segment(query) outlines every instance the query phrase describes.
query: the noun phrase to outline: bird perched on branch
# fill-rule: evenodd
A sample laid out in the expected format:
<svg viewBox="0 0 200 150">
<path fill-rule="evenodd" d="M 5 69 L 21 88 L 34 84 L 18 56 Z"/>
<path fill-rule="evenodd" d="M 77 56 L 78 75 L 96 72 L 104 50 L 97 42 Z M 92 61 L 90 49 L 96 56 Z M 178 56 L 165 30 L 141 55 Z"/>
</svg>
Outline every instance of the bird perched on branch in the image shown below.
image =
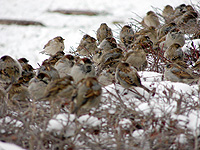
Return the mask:
<svg viewBox="0 0 200 150">
<path fill-rule="evenodd" d="M 43 49 L 45 49 L 39 53 L 50 55 L 50 56 L 54 55 L 59 51 L 63 51 L 65 47 L 64 44 L 64 42 L 65 38 L 64 40 L 61 36 L 58 36 L 54 38 L 50 40 L 49 40 L 47 44 L 46 43 Z"/>
<path fill-rule="evenodd" d="M 160 25 L 159 19 L 157 15 L 152 11 L 148 11 L 146 14 L 146 15 L 143 19 L 141 23 L 144 27 L 148 27 L 152 26 L 156 28 L 158 28 Z"/>
<path fill-rule="evenodd" d="M 83 58 L 79 60 L 78 60 L 74 66 L 72 68 L 70 74 L 74 79 L 75 83 L 76 83 L 84 78 L 89 77 L 94 77 L 95 75 L 95 68 L 92 61 L 88 58 Z"/>
<path fill-rule="evenodd" d="M 15 60 L 11 57 L 7 55 L 0 57 L 0 83 L 2 87 L 6 89 L 11 83 L 13 83 L 17 82 L 17 81 L 21 75 L 22 73 L 22 68 L 18 61 Z"/>
<path fill-rule="evenodd" d="M 102 90 L 101 86 L 96 78 L 97 77 L 88 77 L 83 79 L 77 83 L 77 90 L 74 95 L 72 99 L 72 100 L 74 103 L 74 107 L 73 107 L 71 112 L 79 115 L 79 114 L 81 111 L 81 109 L 85 109 L 87 111 L 91 109 L 93 107 L 97 107 L 99 105 L 101 98 L 102 94 Z"/>
<path fill-rule="evenodd" d="M 129 65 L 131 64 L 124 62 L 120 62 L 122 63 L 119 63 L 116 69 L 115 77 L 116 81 L 118 81 L 121 86 L 127 89 L 128 89 L 135 86 L 136 87 L 140 87 L 147 91 L 148 92 L 150 92 L 150 90 L 141 83 L 140 77 L 137 72 L 137 70 L 133 67 Z"/>
<path fill-rule="evenodd" d="M 97 28 L 97 32 L 96 36 L 98 41 L 98 46 L 105 38 L 109 37 L 113 37 L 113 34 L 111 28 L 109 27 L 108 26 L 106 23 L 102 23 L 98 29 Z"/>
</svg>

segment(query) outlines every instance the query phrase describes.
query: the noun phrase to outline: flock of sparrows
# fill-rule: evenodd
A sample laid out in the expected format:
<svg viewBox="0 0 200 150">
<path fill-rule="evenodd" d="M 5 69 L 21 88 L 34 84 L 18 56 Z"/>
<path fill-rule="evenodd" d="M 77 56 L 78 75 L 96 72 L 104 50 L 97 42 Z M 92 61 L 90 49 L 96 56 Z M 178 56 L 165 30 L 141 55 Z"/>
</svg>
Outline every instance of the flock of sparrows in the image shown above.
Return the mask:
<svg viewBox="0 0 200 150">
<path fill-rule="evenodd" d="M 49 58 L 43 61 L 39 68 L 35 69 L 29 64 L 27 58 L 21 58 L 16 60 L 7 55 L 0 57 L 0 97 L 7 97 L 11 104 L 15 104 L 21 108 L 29 106 L 30 101 L 49 101 L 53 105 L 59 105 L 57 106 L 72 104 L 70 108 L 71 112 L 77 114 L 82 110 L 88 110 L 93 107 L 97 107 L 101 99 L 102 91 L 102 87 L 116 82 L 126 89 L 136 86 L 142 88 L 148 92 L 152 91 L 143 85 L 137 71 L 144 70 L 148 65 L 147 57 L 150 48 L 155 49 L 160 46 L 165 51 L 164 56 L 166 59 L 166 65 L 164 75 L 165 80 L 177 82 L 191 83 L 198 80 L 199 76 L 193 74 L 193 69 L 200 70 L 200 57 L 195 63 L 193 67 L 189 68 L 184 60 L 184 54 L 181 47 L 185 44 L 185 34 L 192 32 L 186 28 L 197 26 L 197 20 L 198 14 L 191 5 L 182 4 L 174 9 L 172 6 L 168 5 L 163 9 L 162 15 L 166 23 L 162 25 L 157 14 L 152 11 L 147 12 L 140 25 L 144 27 L 135 33 L 133 29 L 130 25 L 124 25 L 121 29 L 119 36 L 120 41 L 118 43 L 113 36 L 112 29 L 105 23 L 101 24 L 96 33 L 96 39 L 87 34 L 84 35 L 74 53 L 66 54 L 63 52 L 65 47 L 63 38 L 58 36 L 50 40 L 44 47 L 43 54 L 49 55 Z"/>
</svg>

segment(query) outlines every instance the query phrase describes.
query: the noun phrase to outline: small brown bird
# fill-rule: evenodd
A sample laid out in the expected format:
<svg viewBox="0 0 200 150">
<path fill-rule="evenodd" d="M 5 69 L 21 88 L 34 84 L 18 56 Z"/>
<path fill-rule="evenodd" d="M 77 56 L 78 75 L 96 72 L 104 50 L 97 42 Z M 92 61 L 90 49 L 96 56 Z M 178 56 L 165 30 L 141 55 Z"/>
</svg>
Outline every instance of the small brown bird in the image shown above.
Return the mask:
<svg viewBox="0 0 200 150">
<path fill-rule="evenodd" d="M 103 53 L 103 49 L 102 49 L 99 48 L 95 50 L 95 53 L 92 58 L 93 61 L 96 66 L 99 64 L 100 64 Z"/>
<path fill-rule="evenodd" d="M 22 73 L 22 68 L 20 64 L 15 60 L 11 57 L 7 55 L 0 57 L 0 82 L 1 86 L 5 88 L 6 89 L 9 85 L 10 84 L 16 82 L 18 80 Z"/>
<path fill-rule="evenodd" d="M 48 61 L 44 61 L 40 67 L 40 68 L 37 69 L 37 71 L 36 75 L 41 74 L 39 73 L 44 73 L 48 75 L 51 79 L 52 80 L 54 80 L 60 78 L 59 71 L 58 73 L 57 69 L 54 68 Z"/>
<path fill-rule="evenodd" d="M 174 16 L 174 10 L 172 6 L 170 5 L 166 5 L 163 10 L 162 13 L 162 15 L 165 21 L 165 23 L 169 23 L 173 20 Z"/>
<path fill-rule="evenodd" d="M 180 4 L 182 5 L 177 6 L 174 11 L 174 15 L 176 18 L 180 16 L 186 12 L 187 10 L 187 8 L 185 4 Z"/>
<path fill-rule="evenodd" d="M 146 15 L 143 19 L 141 23 L 144 27 L 148 27 L 153 26 L 154 28 L 158 28 L 160 25 L 159 19 L 157 15 L 152 11 L 148 11 L 146 14 Z"/>
<path fill-rule="evenodd" d="M 146 53 L 148 53 L 148 50 L 146 50 L 152 47 L 153 47 L 153 43 L 148 36 L 144 35 L 140 35 L 139 38 L 138 36 L 134 43 L 134 46 L 131 48 L 134 49 L 141 48 L 145 50 Z"/>
<path fill-rule="evenodd" d="M 63 51 L 59 51 L 54 55 L 50 56 L 47 61 L 53 66 L 54 66 L 57 61 L 62 58 L 65 54 Z"/>
<path fill-rule="evenodd" d="M 29 83 L 28 89 L 31 97 L 31 99 L 36 100 L 36 101 L 42 98 L 43 96 L 44 98 L 44 93 L 46 88 L 48 84 L 51 80 L 51 79 L 47 74 L 43 73 L 39 73 L 39 74 L 30 80 Z"/>
<path fill-rule="evenodd" d="M 63 51 L 65 47 L 64 44 L 64 40 L 66 39 L 64 39 L 60 36 L 58 36 L 54 38 L 48 41 L 48 42 L 44 47 L 43 49 L 45 49 L 39 53 L 45 54 L 44 53 L 51 56 L 56 54 L 58 51 Z"/>
<path fill-rule="evenodd" d="M 74 113 L 79 115 L 82 109 L 86 109 L 84 110 L 88 111 L 93 107 L 98 107 L 99 103 L 100 103 L 102 94 L 102 90 L 101 86 L 96 78 L 97 77 L 87 77 L 78 82 L 77 86 L 77 90 L 72 99 L 75 105 L 72 109 L 71 113 Z"/>
<path fill-rule="evenodd" d="M 166 38 L 165 43 L 166 47 L 170 47 L 172 44 L 176 43 L 180 45 L 181 47 L 184 46 L 185 42 L 185 38 L 184 34 L 178 29 L 176 28 L 174 29 L 167 33 L 169 34 L 166 35 Z"/>
<path fill-rule="evenodd" d="M 121 86 L 127 89 L 128 89 L 135 86 L 137 87 L 141 87 L 142 88 L 148 92 L 150 92 L 150 90 L 143 85 L 141 83 L 140 77 L 137 72 L 137 70 L 133 67 L 129 65 L 131 64 L 124 62 L 120 62 L 122 63 L 119 63 L 116 69 L 115 77 L 116 81 L 118 81 Z"/>
<path fill-rule="evenodd" d="M 167 48 L 164 54 L 164 58 L 165 57 L 171 61 L 175 62 L 176 61 L 182 61 L 184 57 L 184 54 L 180 45 L 181 44 L 175 43 L 173 44 L 169 47 Z"/>
<path fill-rule="evenodd" d="M 172 81 L 172 82 L 176 82 L 191 83 L 198 80 L 199 76 L 194 76 L 191 71 L 178 65 L 179 64 L 172 63 L 168 63 L 165 68 L 164 75 L 165 80 Z"/>
<path fill-rule="evenodd" d="M 114 48 L 117 48 L 117 44 L 116 40 L 112 37 L 108 37 L 104 39 L 99 46 L 101 50 L 102 48 L 103 50 L 103 52 L 107 52 Z"/>
<path fill-rule="evenodd" d="M 126 49 L 130 49 L 132 47 L 134 40 L 134 32 L 131 26 L 127 25 L 124 25 L 121 30 L 120 33 L 120 39 L 123 44 L 126 48 Z"/>
<path fill-rule="evenodd" d="M 138 70 L 143 70 L 141 69 L 145 64 L 147 65 L 146 53 L 145 52 L 142 48 L 136 48 L 138 49 L 133 49 L 131 50 L 126 53 L 124 61 L 128 63 L 132 66 L 136 68 Z"/>
<path fill-rule="evenodd" d="M 163 37 L 170 31 L 176 28 L 177 28 L 177 27 L 176 23 L 172 22 L 171 22 L 167 24 L 165 24 L 158 29 L 157 32 L 157 36 L 159 40 Z"/>
<path fill-rule="evenodd" d="M 62 78 L 68 74 L 70 74 L 71 70 L 71 69 L 74 65 L 75 64 L 75 60 L 74 56 L 73 56 L 70 54 L 66 54 L 66 55 L 62 57 L 62 58 L 58 60 L 54 66 L 55 70 L 56 68 L 57 70 L 58 71 L 61 78 Z"/>
<path fill-rule="evenodd" d="M 106 23 L 102 23 L 98 29 L 97 28 L 97 32 L 96 36 L 98 41 L 98 46 L 105 38 L 109 37 L 113 37 L 113 34 L 111 28 L 110 29 Z"/>
<path fill-rule="evenodd" d="M 14 83 L 9 86 L 7 90 L 8 98 L 9 102 L 8 103 L 12 104 L 20 108 L 24 108 L 28 107 L 28 105 L 30 102 L 30 94 L 28 88 L 20 83 L 19 81 L 18 83 Z"/>
<path fill-rule="evenodd" d="M 147 27 L 143 29 L 139 30 L 139 32 L 135 33 L 135 36 L 139 36 L 135 39 L 141 38 L 139 37 L 146 36 L 150 38 L 150 39 L 153 43 L 154 44 L 158 43 L 157 42 L 157 32 L 155 28 L 156 27 L 151 26 L 149 27 Z"/>
<path fill-rule="evenodd" d="M 95 68 L 92 62 L 89 58 L 83 58 L 79 60 L 78 59 L 78 63 L 77 61 L 76 64 L 72 67 L 70 75 L 74 78 L 75 83 L 76 83 L 84 78 L 89 77 L 94 77 L 95 75 Z"/>
<path fill-rule="evenodd" d="M 70 103 L 71 99 L 75 89 L 74 81 L 72 77 L 73 76 L 68 75 L 64 77 L 50 82 L 49 83 L 46 88 L 44 92 L 44 97 L 39 100 L 48 100 L 53 104 L 57 104 L 59 105 L 65 103 L 65 102 Z"/>
<path fill-rule="evenodd" d="M 97 49 L 96 39 L 87 34 L 85 34 L 81 40 L 79 46 L 77 48 L 77 52 L 81 55 L 86 56 L 90 56 L 94 54 L 96 49 Z"/>
<path fill-rule="evenodd" d="M 103 87 L 111 84 L 115 82 L 115 74 L 116 68 L 108 68 L 104 70 L 99 74 L 98 78 L 99 84 Z"/>
<path fill-rule="evenodd" d="M 116 68 L 119 62 L 123 59 L 124 59 L 123 50 L 119 48 L 115 48 L 113 49 L 108 52 L 106 52 L 102 55 L 101 60 L 99 66 L 99 70 L 101 71 L 106 68 L 110 68 L 111 67 Z"/>
</svg>

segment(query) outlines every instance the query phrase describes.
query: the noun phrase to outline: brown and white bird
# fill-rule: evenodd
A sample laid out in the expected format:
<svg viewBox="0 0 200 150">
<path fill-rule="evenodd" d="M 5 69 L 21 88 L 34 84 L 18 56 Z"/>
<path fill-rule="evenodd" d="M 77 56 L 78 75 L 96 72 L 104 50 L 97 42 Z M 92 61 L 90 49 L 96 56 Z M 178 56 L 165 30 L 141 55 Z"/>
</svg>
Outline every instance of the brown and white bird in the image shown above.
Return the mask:
<svg viewBox="0 0 200 150">
<path fill-rule="evenodd" d="M 130 64 L 130 65 L 134 67 L 138 70 L 143 70 L 140 68 L 142 68 L 146 65 L 147 65 L 146 53 L 145 52 L 142 48 L 136 48 L 138 49 L 134 49 L 130 50 L 126 53 L 124 61 Z"/>
<path fill-rule="evenodd" d="M 71 70 L 71 69 L 74 65 L 75 64 L 75 60 L 74 56 L 73 56 L 70 54 L 66 54 L 66 55 L 62 57 L 62 58 L 58 60 L 54 66 L 55 70 L 56 68 L 57 70 L 58 71 L 61 78 L 67 75 L 68 74 L 70 74 Z"/>
<path fill-rule="evenodd" d="M 54 80 L 48 83 L 48 84 L 44 92 L 44 94 L 43 98 L 40 99 L 42 100 L 46 100 L 50 101 L 53 105 L 56 104 L 60 105 L 61 104 L 66 103 L 70 103 L 71 101 L 72 95 L 74 92 L 75 88 L 74 81 L 72 77 L 73 76 L 67 75 L 62 78 Z"/>
<path fill-rule="evenodd" d="M 99 48 L 104 50 L 103 51 L 103 52 L 107 52 L 114 48 L 117 48 L 117 43 L 115 39 L 116 38 L 110 37 L 105 38 L 101 43 L 100 42 Z"/>
<path fill-rule="evenodd" d="M 166 35 L 165 46 L 168 47 L 175 43 L 179 44 L 181 47 L 184 46 L 185 42 L 185 35 L 178 29 L 176 28 L 174 29 L 167 33 L 169 34 Z"/>
<path fill-rule="evenodd" d="M 44 61 L 41 66 L 37 69 L 37 71 L 36 75 L 41 74 L 39 73 L 44 73 L 48 75 L 51 79 L 52 80 L 54 80 L 60 78 L 59 71 L 58 73 L 57 69 L 54 68 L 48 61 L 49 60 L 45 61 Z"/>
<path fill-rule="evenodd" d="M 98 107 L 99 103 L 100 103 L 102 94 L 102 90 L 101 86 L 98 81 L 96 77 L 87 77 L 78 82 L 77 86 L 77 90 L 72 99 L 72 100 L 74 103 L 74 107 L 72 109 L 71 113 L 74 113 L 79 115 L 81 111 L 82 110 L 84 109 L 87 113 L 91 108 L 96 107 Z"/>
<path fill-rule="evenodd" d="M 189 83 L 196 82 L 199 78 L 199 76 L 197 76 L 193 75 L 191 71 L 190 70 L 183 67 L 175 63 L 168 63 L 165 68 L 164 75 L 165 80 L 171 81 L 174 82 L 178 82 Z"/>
<path fill-rule="evenodd" d="M 102 55 L 99 66 L 100 71 L 101 71 L 106 68 L 116 68 L 119 62 L 123 59 L 124 59 L 124 53 L 122 49 L 118 48 L 115 48 L 113 49 L 108 52 L 106 52 Z"/>
<path fill-rule="evenodd" d="M 44 98 L 44 93 L 46 88 L 48 84 L 51 80 L 51 79 L 48 75 L 48 74 L 43 73 L 39 73 L 39 74 L 30 80 L 29 83 L 28 89 L 31 97 L 31 99 L 36 100 L 36 101 L 42 98 L 43 96 Z"/>
<path fill-rule="evenodd" d="M 158 43 L 157 42 L 157 29 L 156 31 L 155 27 L 151 26 L 149 27 L 147 27 L 143 29 L 139 30 L 139 32 L 135 33 L 135 37 L 136 36 L 138 37 L 136 39 L 140 38 L 142 36 L 148 36 L 153 43 L 154 44 Z"/>
<path fill-rule="evenodd" d="M 175 43 L 173 44 L 167 48 L 164 54 L 164 57 L 171 61 L 175 62 L 176 61 L 182 61 L 184 57 L 184 54 L 180 45 L 181 44 Z"/>
<path fill-rule="evenodd" d="M 54 66 L 57 61 L 62 58 L 65 54 L 63 51 L 60 51 L 55 54 L 49 57 L 47 61 L 53 66 Z"/>
<path fill-rule="evenodd" d="M 134 86 L 143 88 L 145 90 L 148 92 L 150 92 L 150 90 L 141 83 L 140 77 L 137 72 L 137 70 L 133 67 L 129 65 L 131 64 L 124 62 L 120 62 L 122 63 L 119 63 L 116 69 L 115 78 L 118 83 L 119 81 L 119 84 L 123 87 L 127 89 L 134 87 Z"/>
<path fill-rule="evenodd" d="M 6 91 L 7 91 L 8 98 L 9 102 L 8 103 L 12 104 L 20 108 L 24 108 L 28 107 L 28 105 L 30 101 L 30 94 L 28 88 L 19 82 L 18 83 L 14 83 L 10 85 Z"/>
<path fill-rule="evenodd" d="M 152 26 L 156 28 L 158 28 L 160 25 L 159 19 L 157 15 L 152 11 L 148 11 L 146 14 L 146 15 L 143 19 L 141 23 L 144 27 L 148 27 Z"/>
<path fill-rule="evenodd" d="M 58 36 L 54 38 L 50 40 L 49 40 L 47 44 L 46 43 L 43 49 L 45 49 L 39 53 L 50 55 L 50 56 L 54 55 L 59 51 L 63 51 L 65 47 L 64 44 L 64 42 L 65 38 L 64 40 L 61 36 Z"/>
<path fill-rule="evenodd" d="M 98 77 L 99 84 L 103 87 L 111 84 L 115 82 L 115 74 L 116 68 L 107 68 L 101 72 Z"/>
<path fill-rule="evenodd" d="M 162 15 L 165 21 L 165 23 L 169 23 L 173 20 L 174 16 L 174 10 L 172 6 L 170 5 L 166 5 L 163 10 L 162 13 Z"/>
<path fill-rule="evenodd" d="M 132 48 L 133 49 L 141 48 L 145 50 L 146 53 L 148 53 L 148 50 L 146 50 L 152 47 L 153 47 L 153 43 L 147 35 L 141 35 L 137 37 Z"/>
<path fill-rule="evenodd" d="M 10 84 L 16 82 L 18 80 L 22 73 L 22 68 L 18 61 L 15 60 L 11 57 L 7 55 L 5 55 L 0 58 L 0 83 L 2 87 L 6 89 Z"/>
<path fill-rule="evenodd" d="M 177 28 L 177 27 L 176 23 L 172 22 L 165 24 L 158 29 L 157 32 L 157 37 L 159 40 L 165 36 L 168 32 L 176 28 Z"/>
<path fill-rule="evenodd" d="M 98 46 L 105 38 L 109 37 L 113 37 L 113 34 L 111 28 L 109 27 L 108 26 L 106 23 L 102 23 L 98 29 L 97 28 L 97 32 L 96 36 L 98 41 Z"/>
<path fill-rule="evenodd" d="M 120 40 L 126 48 L 126 49 L 130 49 L 132 47 L 134 40 L 134 32 L 131 26 L 128 25 L 124 25 L 121 30 L 120 33 L 119 37 L 120 35 Z"/>
<path fill-rule="evenodd" d="M 78 47 L 77 48 L 77 52 L 81 55 L 85 56 L 89 56 L 94 54 L 96 49 L 97 49 L 97 46 L 96 39 L 87 34 L 85 34 L 81 40 Z"/>
<path fill-rule="evenodd" d="M 72 67 L 70 75 L 74 78 L 75 83 L 76 83 L 84 78 L 89 77 L 94 77 L 95 75 L 95 68 L 92 61 L 88 58 L 83 58 L 79 60 L 78 59 L 78 63 L 77 61 L 76 64 Z"/>
</svg>

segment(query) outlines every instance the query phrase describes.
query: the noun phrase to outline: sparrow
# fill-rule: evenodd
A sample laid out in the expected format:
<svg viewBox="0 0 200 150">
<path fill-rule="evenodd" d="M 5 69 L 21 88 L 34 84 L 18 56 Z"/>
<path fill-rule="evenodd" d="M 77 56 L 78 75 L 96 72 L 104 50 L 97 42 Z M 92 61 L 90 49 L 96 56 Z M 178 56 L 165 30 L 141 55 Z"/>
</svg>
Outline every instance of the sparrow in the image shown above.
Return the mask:
<svg viewBox="0 0 200 150">
<path fill-rule="evenodd" d="M 6 91 L 7 91 L 8 98 L 9 102 L 10 103 L 14 105 L 16 105 L 21 108 L 28 107 L 28 105 L 30 101 L 30 94 L 28 88 L 19 82 L 15 83 L 14 83 L 10 85 Z"/>
<path fill-rule="evenodd" d="M 74 56 L 71 55 L 71 54 L 67 54 L 65 55 L 60 59 L 58 60 L 54 66 L 55 70 L 56 68 L 58 72 L 61 78 L 62 78 L 67 75 L 70 74 L 71 70 L 71 69 L 74 65 L 75 64 L 75 60 Z"/>
<path fill-rule="evenodd" d="M 120 33 L 119 37 L 120 35 L 120 40 L 126 48 L 126 49 L 130 49 L 131 48 L 134 41 L 134 32 L 131 26 L 127 25 L 124 25 L 121 30 Z"/>
<path fill-rule="evenodd" d="M 124 61 L 127 63 L 128 63 L 132 66 L 136 68 L 137 70 L 141 70 L 141 67 L 145 65 L 145 64 L 147 65 L 146 53 L 145 52 L 142 48 L 136 48 L 138 49 L 134 49 L 130 50 L 126 53 Z"/>
<path fill-rule="evenodd" d="M 174 10 L 172 6 L 170 5 L 166 5 L 163 10 L 162 13 L 162 15 L 165 21 L 165 23 L 169 23 L 173 20 L 174 16 Z"/>
<path fill-rule="evenodd" d="M 198 31 L 199 26 L 197 22 L 198 22 L 198 13 L 194 11 L 187 11 L 177 19 L 176 20 L 177 25 L 178 25 L 180 30 L 185 33 L 190 34 L 194 34 L 195 32 L 199 32 Z"/>
<path fill-rule="evenodd" d="M 29 83 L 30 80 L 34 77 L 36 73 L 35 74 L 35 69 L 29 64 L 27 63 L 22 65 L 21 63 L 22 67 L 22 74 L 20 78 L 17 80 L 21 80 L 21 83 L 27 87 L 28 87 Z"/>
<path fill-rule="evenodd" d="M 157 43 L 157 32 L 155 28 L 156 27 L 151 26 L 146 28 L 140 30 L 140 31 L 135 33 L 135 36 L 139 36 L 138 35 L 141 37 L 142 36 L 148 36 L 153 43 L 153 44 Z M 136 39 L 138 39 L 137 37 Z"/>
<path fill-rule="evenodd" d="M 144 35 L 139 35 L 141 36 L 137 37 L 137 39 L 136 39 L 132 48 L 133 49 L 141 48 L 145 50 L 146 53 L 148 53 L 148 50 L 146 50 L 152 47 L 153 47 L 153 43 L 148 36 Z"/>
<path fill-rule="evenodd" d="M 165 68 L 164 75 L 164 79 L 169 81 L 176 82 L 191 83 L 198 80 L 199 76 L 197 76 L 193 75 L 191 71 L 175 63 L 167 63 L 166 67 Z"/>
<path fill-rule="evenodd" d="M 117 44 L 116 40 L 112 37 L 108 37 L 106 38 L 100 43 L 99 47 L 101 50 L 102 48 L 104 52 L 107 52 L 114 48 L 117 48 Z"/>
<path fill-rule="evenodd" d="M 19 58 L 18 61 L 23 68 L 23 64 L 24 65 L 28 64 L 29 60 L 27 60 L 27 59 L 23 57 L 24 58 Z"/>
<path fill-rule="evenodd" d="M 42 64 L 37 70 L 36 76 L 37 75 L 41 73 L 44 73 L 48 75 L 51 79 L 52 80 L 54 80 L 60 78 L 59 71 L 58 73 L 57 69 L 54 68 L 48 61 L 47 59 L 47 61 L 45 60 Z"/>
<path fill-rule="evenodd" d="M 61 36 L 58 36 L 54 38 L 50 40 L 49 40 L 47 44 L 46 43 L 43 49 L 45 49 L 39 53 L 50 55 L 50 56 L 54 55 L 59 51 L 63 51 L 65 47 L 64 44 L 64 42 L 65 38 L 64 40 Z"/>
<path fill-rule="evenodd" d="M 47 61 L 53 66 L 54 66 L 57 61 L 62 58 L 65 54 L 63 51 L 58 51 L 57 53 L 49 57 Z"/>
<path fill-rule="evenodd" d="M 104 53 L 103 54 L 103 49 L 97 48 L 95 51 L 94 55 L 93 55 L 92 59 L 95 65 L 96 65 L 100 64 L 102 56 Z"/>
<path fill-rule="evenodd" d="M 175 61 L 182 61 L 184 57 L 184 54 L 180 45 L 181 44 L 175 43 L 173 44 L 169 47 L 167 48 L 164 54 L 164 57 L 168 59 L 169 60 L 174 62 Z"/>
<path fill-rule="evenodd" d="M 21 75 L 22 73 L 22 68 L 20 64 L 15 60 L 11 57 L 7 55 L 5 55 L 0 58 L 0 82 L 1 86 L 5 88 L 5 89 L 12 83 L 17 82 L 17 81 Z"/>
<path fill-rule="evenodd" d="M 74 113 L 78 115 L 79 115 L 82 109 L 88 111 L 93 107 L 98 107 L 99 104 L 101 100 L 102 94 L 102 90 L 101 86 L 98 81 L 96 77 L 88 77 L 83 79 L 77 83 L 77 89 L 72 99 L 72 100 L 74 103 L 74 107 L 72 109 L 71 113 L 74 114 Z"/>
<path fill-rule="evenodd" d="M 39 73 L 39 74 L 30 80 L 29 83 L 28 89 L 31 97 L 31 99 L 36 100 L 36 101 L 42 98 L 43 96 L 44 98 L 44 93 L 46 88 L 48 84 L 51 80 L 51 78 L 47 75 L 49 74 L 43 73 Z"/>
<path fill-rule="evenodd" d="M 153 26 L 154 28 L 158 28 L 160 25 L 159 19 L 157 15 L 152 11 L 148 11 L 146 14 L 146 15 L 143 19 L 141 23 L 143 25 L 141 26 L 148 27 Z"/>
<path fill-rule="evenodd" d="M 115 76 L 116 81 L 123 87 L 127 89 L 134 87 L 134 86 L 143 88 L 145 90 L 148 92 L 150 92 L 150 90 L 143 85 L 142 84 L 140 78 L 140 77 L 137 72 L 137 70 L 128 63 L 124 62 L 120 62 L 122 63 L 119 63 L 116 69 Z"/>
<path fill-rule="evenodd" d="M 177 6 L 174 11 L 174 15 L 176 18 L 180 16 L 186 12 L 187 10 L 187 6 L 184 4 L 180 4 L 182 5 Z"/>
<path fill-rule="evenodd" d="M 83 58 L 81 59 L 75 63 L 71 70 L 70 74 L 74 79 L 75 83 L 76 83 L 84 78 L 89 77 L 94 77 L 95 75 L 95 68 L 92 61 L 88 58 Z"/>
<path fill-rule="evenodd" d="M 87 34 L 85 34 L 81 40 L 78 47 L 77 46 L 77 51 L 80 55 L 87 56 L 93 55 L 95 51 L 97 48 L 97 46 L 96 39 Z"/>
<path fill-rule="evenodd" d="M 105 38 L 109 37 L 113 37 L 113 34 L 111 28 L 110 29 L 106 23 L 102 23 L 98 29 L 97 30 L 96 37 L 98 41 L 98 46 Z"/>
<path fill-rule="evenodd" d="M 160 27 L 157 31 L 157 38 L 160 39 L 165 36 L 168 32 L 176 28 L 177 28 L 177 27 L 176 23 L 172 22 L 168 23 L 167 23 Z"/>
<path fill-rule="evenodd" d="M 48 84 L 45 89 L 43 98 L 39 99 L 42 100 L 48 100 L 53 104 L 61 104 L 65 102 L 70 103 L 72 96 L 73 92 L 74 94 L 75 86 L 74 81 L 72 77 L 73 76 L 68 75 L 63 77 L 52 81 L 48 83 Z M 64 101 L 61 100 L 63 99 Z"/>
<path fill-rule="evenodd" d="M 113 68 L 107 68 L 102 71 L 99 75 L 97 79 L 98 79 L 99 84 L 103 87 L 111 84 L 115 82 L 115 74 L 116 68 L 112 67 Z"/>
<path fill-rule="evenodd" d="M 176 28 L 168 32 L 168 35 L 167 33 L 165 43 L 166 47 L 170 47 L 172 44 L 176 43 L 180 45 L 181 47 L 184 46 L 185 42 L 185 38 L 184 34 L 178 29 Z"/>
<path fill-rule="evenodd" d="M 122 49 L 118 48 L 115 48 L 113 49 L 108 52 L 106 52 L 102 55 L 101 60 L 99 66 L 99 70 L 102 71 L 103 69 L 112 67 L 116 68 L 116 67 L 121 60 L 124 59 L 124 55 L 123 55 L 124 53 Z"/>
</svg>

